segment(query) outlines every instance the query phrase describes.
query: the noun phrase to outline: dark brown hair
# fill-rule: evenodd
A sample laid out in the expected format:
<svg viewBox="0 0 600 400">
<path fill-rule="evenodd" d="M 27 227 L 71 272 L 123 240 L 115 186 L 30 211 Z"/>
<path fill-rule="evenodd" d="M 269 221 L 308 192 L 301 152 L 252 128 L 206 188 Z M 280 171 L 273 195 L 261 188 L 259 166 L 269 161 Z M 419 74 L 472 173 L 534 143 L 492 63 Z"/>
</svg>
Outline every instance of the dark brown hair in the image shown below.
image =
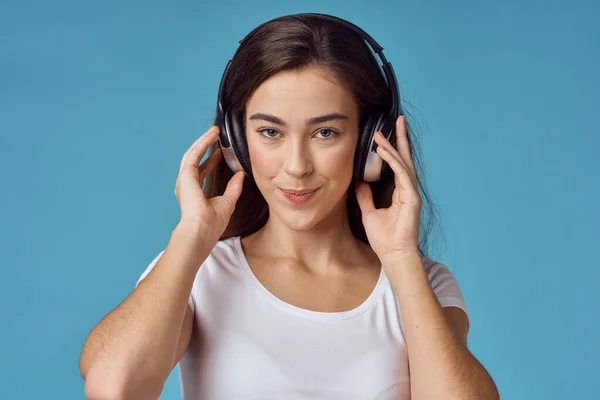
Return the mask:
<svg viewBox="0 0 600 400">
<path fill-rule="evenodd" d="M 317 67 L 330 72 L 353 92 L 359 108 L 359 119 L 361 126 L 366 115 L 383 111 L 390 102 L 391 95 L 378 63 L 370 48 L 358 34 L 340 24 L 308 16 L 295 16 L 278 17 L 265 25 L 246 41 L 231 64 L 225 84 L 226 89 L 223 100 L 233 113 L 240 113 L 245 126 L 245 106 L 253 91 L 265 80 L 277 72 L 289 70 L 297 71 L 309 67 Z M 229 223 L 220 240 L 239 235 L 243 237 L 255 232 L 264 226 L 269 216 L 268 205 L 253 180 L 245 178 L 243 190 Z M 419 190 L 423 201 L 419 245 L 421 256 L 427 256 L 430 250 L 430 234 L 435 227 L 439 227 L 437 213 L 432 200 L 425 187 L 421 152 L 412 130 L 405 110 L 401 108 L 407 119 L 407 130 L 413 161 L 415 165 Z M 204 183 L 203 190 L 207 198 L 222 195 L 233 174 L 222 157 L 220 162 L 208 175 Z M 381 181 L 370 183 L 373 194 L 374 205 L 378 208 L 390 206 L 394 186 L 394 175 L 387 167 Z M 352 232 L 357 238 L 368 244 L 353 186 L 351 184 L 347 199 L 349 224 Z M 220 150 L 216 142 L 210 149 L 210 153 Z"/>
</svg>

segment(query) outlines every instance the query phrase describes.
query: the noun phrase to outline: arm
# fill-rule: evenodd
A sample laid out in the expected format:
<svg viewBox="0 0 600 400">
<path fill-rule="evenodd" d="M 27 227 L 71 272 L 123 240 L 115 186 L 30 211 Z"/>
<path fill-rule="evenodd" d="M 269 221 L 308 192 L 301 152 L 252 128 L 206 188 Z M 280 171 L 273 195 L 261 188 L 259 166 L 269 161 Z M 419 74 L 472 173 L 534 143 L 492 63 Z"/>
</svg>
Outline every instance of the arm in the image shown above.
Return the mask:
<svg viewBox="0 0 600 400">
<path fill-rule="evenodd" d="M 149 274 L 120 305 L 102 319 L 87 337 L 80 359 L 80 371 L 85 380 L 85 393 L 89 399 L 157 399 L 168 376 L 189 343 L 193 318 L 188 301 L 196 274 L 200 266 L 211 252 L 201 244 L 206 242 L 196 228 L 179 225 L 173 232 L 163 255 Z"/>
<path fill-rule="evenodd" d="M 455 307 L 442 309 L 430 284 L 421 257 L 417 254 L 387 260 L 389 271 L 395 271 L 389 278 L 399 302 L 404 325 L 408 351 L 411 381 L 411 395 L 414 400 L 443 399 L 478 400 L 492 400 L 499 399 L 499 394 L 496 386 L 490 375 L 466 347 L 466 316 L 463 311 Z"/>
</svg>

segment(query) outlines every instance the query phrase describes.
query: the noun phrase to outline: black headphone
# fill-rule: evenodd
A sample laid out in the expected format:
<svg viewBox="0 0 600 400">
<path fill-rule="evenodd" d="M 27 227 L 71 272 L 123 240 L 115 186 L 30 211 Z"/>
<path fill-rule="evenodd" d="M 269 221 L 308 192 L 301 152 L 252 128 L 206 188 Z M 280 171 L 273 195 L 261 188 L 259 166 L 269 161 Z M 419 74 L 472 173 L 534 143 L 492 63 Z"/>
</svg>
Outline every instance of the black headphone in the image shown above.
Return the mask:
<svg viewBox="0 0 600 400">
<path fill-rule="evenodd" d="M 359 136 L 354 161 L 353 179 L 359 181 L 373 182 L 381 179 L 383 168 L 390 168 L 376 152 L 377 144 L 373 139 L 375 132 L 381 131 L 393 146 L 396 142 L 395 127 L 396 121 L 401 112 L 399 105 L 399 91 L 393 67 L 383 54 L 383 48 L 366 32 L 351 22 L 331 15 L 315 13 L 301 13 L 290 16 L 312 16 L 339 23 L 351 29 L 363 38 L 381 59 L 384 76 L 392 95 L 392 101 L 388 110 L 380 114 L 366 116 L 363 125 L 359 131 Z M 231 63 L 246 40 L 255 32 L 270 21 L 267 21 L 254 29 L 240 41 L 240 45 L 231 60 L 229 60 L 224 71 L 219 87 L 216 124 L 220 128 L 219 145 L 228 166 L 234 172 L 245 171 L 248 177 L 252 177 L 249 154 L 243 124 L 239 117 L 230 112 L 223 104 L 226 77 Z"/>
</svg>

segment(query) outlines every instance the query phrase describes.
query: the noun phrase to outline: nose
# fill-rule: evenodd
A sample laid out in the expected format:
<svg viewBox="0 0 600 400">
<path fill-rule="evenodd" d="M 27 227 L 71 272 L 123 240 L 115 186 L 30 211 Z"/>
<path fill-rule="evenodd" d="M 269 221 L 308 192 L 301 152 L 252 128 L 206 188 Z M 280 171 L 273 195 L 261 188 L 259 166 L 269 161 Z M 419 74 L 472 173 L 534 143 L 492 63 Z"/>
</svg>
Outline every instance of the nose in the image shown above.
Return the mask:
<svg viewBox="0 0 600 400">
<path fill-rule="evenodd" d="M 304 176 L 312 172 L 313 168 L 312 156 L 308 147 L 308 144 L 305 139 L 301 137 L 288 141 L 288 145 L 286 151 L 284 165 L 285 172 L 291 176 L 299 178 Z"/>
</svg>

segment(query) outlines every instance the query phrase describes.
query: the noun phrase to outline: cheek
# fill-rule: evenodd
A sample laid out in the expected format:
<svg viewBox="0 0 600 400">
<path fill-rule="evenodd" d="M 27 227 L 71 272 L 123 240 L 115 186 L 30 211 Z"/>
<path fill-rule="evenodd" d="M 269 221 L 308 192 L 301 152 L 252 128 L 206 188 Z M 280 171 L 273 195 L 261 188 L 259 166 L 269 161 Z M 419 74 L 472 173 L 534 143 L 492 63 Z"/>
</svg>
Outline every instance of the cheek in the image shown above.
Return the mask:
<svg viewBox="0 0 600 400">
<path fill-rule="evenodd" d="M 331 176 L 341 176 L 352 175 L 354 158 L 354 147 L 340 147 L 340 148 L 328 153 L 327 157 L 324 156 L 322 166 L 325 171 L 329 171 L 327 174 Z"/>
<path fill-rule="evenodd" d="M 253 174 L 259 176 L 261 175 L 266 176 L 272 176 L 276 175 L 276 172 L 280 167 L 278 159 L 276 156 L 275 152 L 270 152 L 265 150 L 261 148 L 257 148 L 250 143 L 248 143 L 248 148 Z"/>
</svg>

